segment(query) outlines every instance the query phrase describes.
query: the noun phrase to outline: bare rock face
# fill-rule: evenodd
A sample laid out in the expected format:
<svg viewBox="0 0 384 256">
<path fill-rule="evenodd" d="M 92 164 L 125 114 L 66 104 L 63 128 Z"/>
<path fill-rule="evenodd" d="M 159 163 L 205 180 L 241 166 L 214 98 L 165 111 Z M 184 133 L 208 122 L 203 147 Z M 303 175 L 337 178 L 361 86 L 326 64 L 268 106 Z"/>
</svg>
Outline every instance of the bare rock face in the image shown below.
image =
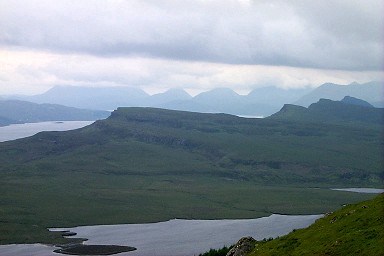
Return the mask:
<svg viewBox="0 0 384 256">
<path fill-rule="evenodd" d="M 256 240 L 254 238 L 250 237 L 242 237 L 227 254 L 226 256 L 244 256 L 248 253 L 252 251 L 254 249 Z"/>
</svg>

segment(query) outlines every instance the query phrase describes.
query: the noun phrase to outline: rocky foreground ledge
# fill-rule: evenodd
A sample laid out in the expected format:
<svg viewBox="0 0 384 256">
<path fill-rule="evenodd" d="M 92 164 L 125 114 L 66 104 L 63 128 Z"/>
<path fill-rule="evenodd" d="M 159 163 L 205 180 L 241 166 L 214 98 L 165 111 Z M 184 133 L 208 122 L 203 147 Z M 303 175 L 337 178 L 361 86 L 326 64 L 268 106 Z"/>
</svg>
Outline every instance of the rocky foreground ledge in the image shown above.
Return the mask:
<svg viewBox="0 0 384 256">
<path fill-rule="evenodd" d="M 254 249 L 256 240 L 254 238 L 250 237 L 243 237 L 238 241 L 226 255 L 227 256 L 244 256 L 246 255 Z"/>
</svg>

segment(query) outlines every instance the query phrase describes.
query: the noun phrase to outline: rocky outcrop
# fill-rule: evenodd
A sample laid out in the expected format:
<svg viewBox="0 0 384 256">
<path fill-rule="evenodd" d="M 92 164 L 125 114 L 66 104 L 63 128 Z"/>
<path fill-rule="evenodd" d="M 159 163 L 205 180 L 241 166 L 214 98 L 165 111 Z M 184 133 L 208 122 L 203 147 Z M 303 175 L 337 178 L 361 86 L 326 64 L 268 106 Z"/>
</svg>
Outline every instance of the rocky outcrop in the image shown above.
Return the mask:
<svg viewBox="0 0 384 256">
<path fill-rule="evenodd" d="M 244 237 L 239 240 L 227 254 L 226 256 L 244 256 L 250 252 L 254 249 L 256 240 L 254 238 L 250 237 Z"/>
</svg>

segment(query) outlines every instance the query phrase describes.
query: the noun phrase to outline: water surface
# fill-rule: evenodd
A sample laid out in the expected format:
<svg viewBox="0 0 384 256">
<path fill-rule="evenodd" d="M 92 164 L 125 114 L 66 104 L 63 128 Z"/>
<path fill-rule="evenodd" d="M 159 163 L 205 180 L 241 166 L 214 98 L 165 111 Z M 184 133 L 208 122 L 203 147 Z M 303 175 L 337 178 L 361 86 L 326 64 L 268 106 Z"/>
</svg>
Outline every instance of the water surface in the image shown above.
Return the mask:
<svg viewBox="0 0 384 256">
<path fill-rule="evenodd" d="M 68 229 L 79 234 L 76 236 L 89 239 L 85 244 L 109 244 L 126 245 L 136 247 L 137 251 L 119 254 L 122 255 L 151 255 L 166 256 L 197 255 L 212 248 L 219 248 L 233 244 L 242 237 L 247 236 L 251 236 L 258 240 L 265 238 L 281 236 L 290 232 L 294 229 L 307 227 L 322 215 L 293 216 L 279 215 L 270 215 L 272 216 L 257 219 L 229 220 L 186 220 L 176 219 L 164 222 L 144 224 L 110 225 L 77 227 Z"/>
<path fill-rule="evenodd" d="M 370 188 L 336 188 L 331 190 L 342 191 L 350 192 L 361 193 L 367 193 L 376 194 L 383 193 L 384 191 L 384 189 Z"/>
<path fill-rule="evenodd" d="M 95 121 L 50 121 L 48 122 L 29 123 L 19 124 L 14 124 L 0 127 L 0 142 L 8 141 L 31 136 L 43 131 L 64 131 L 76 129 L 81 128 L 88 125 L 93 123 Z"/>
<path fill-rule="evenodd" d="M 303 228 L 310 225 L 323 215 L 302 215 L 298 216 L 276 215 L 275 214 L 268 217 L 253 219 L 229 220 L 186 220 L 176 219 L 164 222 L 145 224 L 100 225 L 98 226 L 85 226 L 70 228 L 55 228 L 50 230 L 54 231 L 67 230 L 78 233 L 77 237 L 90 239 L 85 244 L 105 244 L 131 246 L 137 248 L 137 251 L 117 254 L 120 256 L 191 256 L 200 254 L 212 248 L 220 248 L 225 245 L 229 246 L 235 243 L 242 237 L 247 236 L 251 236 L 258 240 L 265 238 L 281 236 L 290 232 L 294 229 Z M 56 248 L 52 246 L 48 246 L 37 244 L 32 245 L 10 245 L 0 246 L 0 255 L 17 256 L 38 255 L 45 256 L 60 255 L 52 252 Z"/>
</svg>

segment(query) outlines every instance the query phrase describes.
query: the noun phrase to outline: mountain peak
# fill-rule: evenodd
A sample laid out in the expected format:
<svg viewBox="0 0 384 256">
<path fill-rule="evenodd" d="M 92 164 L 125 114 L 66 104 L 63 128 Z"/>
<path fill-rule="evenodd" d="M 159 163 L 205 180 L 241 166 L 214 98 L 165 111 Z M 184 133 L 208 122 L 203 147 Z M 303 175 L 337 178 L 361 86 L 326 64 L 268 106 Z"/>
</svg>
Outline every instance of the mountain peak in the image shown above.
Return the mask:
<svg viewBox="0 0 384 256">
<path fill-rule="evenodd" d="M 171 97 L 176 99 L 174 100 L 179 100 L 180 98 L 187 99 L 191 98 L 193 97 L 184 90 L 185 89 L 177 88 L 172 88 L 165 91 L 165 92 L 152 95 L 151 97 L 169 96 Z"/>
<path fill-rule="evenodd" d="M 236 92 L 229 88 L 222 87 L 220 88 L 216 88 L 206 92 L 204 92 L 198 95 L 205 94 L 220 94 L 235 95 L 239 95 Z"/>
<path fill-rule="evenodd" d="M 350 83 L 349 86 L 359 86 L 360 84 L 359 83 L 355 81 L 355 82 Z"/>
<path fill-rule="evenodd" d="M 241 96 L 234 91 L 228 88 L 218 88 L 205 92 L 203 92 L 199 94 L 194 97 L 196 99 L 207 99 L 209 98 L 214 99 L 218 99 L 223 97 L 227 97 L 234 98 L 232 97 L 237 97 Z"/>
<path fill-rule="evenodd" d="M 172 102 L 183 101 L 187 101 L 193 98 L 192 97 L 192 96 L 188 94 L 185 90 L 178 88 L 172 88 L 164 92 L 152 95 L 148 101 L 150 106 L 158 106 L 162 107 L 164 104 L 168 104 Z"/>
</svg>

